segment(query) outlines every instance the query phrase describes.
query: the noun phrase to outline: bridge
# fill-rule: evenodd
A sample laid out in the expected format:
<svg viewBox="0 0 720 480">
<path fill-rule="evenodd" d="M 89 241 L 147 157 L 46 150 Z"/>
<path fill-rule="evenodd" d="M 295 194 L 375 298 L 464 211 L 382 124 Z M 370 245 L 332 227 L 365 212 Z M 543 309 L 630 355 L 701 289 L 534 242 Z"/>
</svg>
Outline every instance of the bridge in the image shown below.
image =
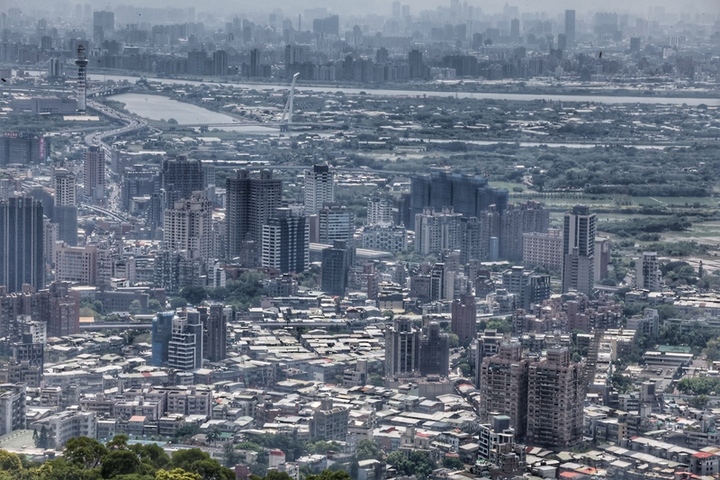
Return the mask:
<svg viewBox="0 0 720 480">
<path fill-rule="evenodd" d="M 120 222 L 127 220 L 124 216 L 118 213 L 98 206 L 86 204 L 82 203 L 84 204 L 79 204 L 79 208 L 87 209 L 98 213 L 103 216 L 108 217 Z"/>
<path fill-rule="evenodd" d="M 86 96 L 88 98 L 95 97 L 108 96 L 115 95 L 128 92 L 134 89 L 134 85 L 118 85 L 114 86 L 104 86 L 93 88 L 87 91 Z"/>
</svg>

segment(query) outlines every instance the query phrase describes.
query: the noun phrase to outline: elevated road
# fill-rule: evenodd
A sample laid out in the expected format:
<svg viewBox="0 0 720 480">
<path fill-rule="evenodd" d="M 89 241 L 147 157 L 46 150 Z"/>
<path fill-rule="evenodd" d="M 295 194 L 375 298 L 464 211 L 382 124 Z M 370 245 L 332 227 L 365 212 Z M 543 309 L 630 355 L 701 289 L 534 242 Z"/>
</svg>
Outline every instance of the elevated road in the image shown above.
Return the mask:
<svg viewBox="0 0 720 480">
<path fill-rule="evenodd" d="M 340 327 L 345 328 L 361 328 L 365 326 L 361 323 L 355 324 L 344 321 L 339 321 L 333 322 L 327 321 L 305 322 L 301 321 L 279 322 L 264 322 L 245 322 L 270 330 L 286 328 L 307 328 L 311 329 L 320 328 Z M 143 322 L 121 323 L 114 323 L 94 322 L 96 323 L 81 324 L 80 331 L 98 331 L 127 330 L 131 329 L 140 330 L 151 330 L 152 323 Z"/>
</svg>

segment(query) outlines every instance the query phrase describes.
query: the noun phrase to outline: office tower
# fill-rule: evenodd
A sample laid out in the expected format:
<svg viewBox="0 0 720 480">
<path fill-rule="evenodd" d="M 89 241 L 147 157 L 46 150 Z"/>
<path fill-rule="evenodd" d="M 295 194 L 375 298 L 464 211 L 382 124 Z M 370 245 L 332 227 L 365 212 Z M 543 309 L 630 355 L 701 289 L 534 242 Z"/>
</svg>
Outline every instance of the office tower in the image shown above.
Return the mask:
<svg viewBox="0 0 720 480">
<path fill-rule="evenodd" d="M 12 131 L 5 131 L 0 137 L 0 166 L 12 164 L 34 164 L 44 162 L 50 153 L 50 137 L 46 137 L 42 135 Z"/>
<path fill-rule="evenodd" d="M 294 272 L 299 273 L 305 271 L 309 264 L 309 227 L 307 217 L 294 215 L 290 208 L 278 208 L 273 217 L 268 219 L 262 227 L 262 266 L 277 270 L 282 273 Z"/>
<path fill-rule="evenodd" d="M 494 330 L 486 330 L 477 335 L 476 344 L 475 385 L 476 389 L 480 390 L 482 385 L 482 363 L 485 358 L 495 355 L 499 350 L 500 345 L 503 341 L 503 335 Z"/>
<path fill-rule="evenodd" d="M 561 53 L 562 52 L 566 50 L 568 45 L 567 42 L 567 38 L 565 34 L 561 33 L 559 34 L 558 35 L 557 41 L 558 49 Z"/>
<path fill-rule="evenodd" d="M 511 20 L 510 29 L 510 41 L 516 44 L 520 42 L 520 20 L 516 18 Z"/>
<path fill-rule="evenodd" d="M 353 211 L 344 206 L 327 204 L 317 212 L 317 242 L 324 244 L 333 244 L 334 241 L 346 241 L 352 243 L 355 227 L 355 219 Z"/>
<path fill-rule="evenodd" d="M 53 223 L 58 224 L 58 240 L 72 246 L 77 245 L 77 228 L 78 224 L 77 217 L 76 188 L 76 179 L 74 174 L 64 169 L 57 169 L 54 174 L 55 204 L 53 214 Z"/>
<path fill-rule="evenodd" d="M 173 329 L 173 319 L 175 316 L 175 312 L 158 312 L 153 320 L 151 330 L 151 365 L 156 366 L 163 366 L 167 364 L 168 360 L 168 346 L 172 337 Z"/>
<path fill-rule="evenodd" d="M 344 296 L 346 292 L 348 283 L 348 275 L 351 264 L 351 259 L 352 253 L 347 241 L 343 241 L 335 240 L 331 248 L 322 249 L 321 285 L 322 291 L 330 295 Z"/>
<path fill-rule="evenodd" d="M 198 308 L 203 326 L 203 351 L 206 359 L 212 362 L 217 362 L 226 359 L 227 337 L 227 328 L 228 318 L 231 317 L 233 312 L 231 307 L 225 307 L 221 304 L 213 304 L 209 307 L 203 306 Z"/>
<path fill-rule="evenodd" d="M 423 212 L 415 215 L 415 226 L 416 230 L 415 245 L 415 252 L 422 255 L 437 254 L 448 250 L 452 251 L 460 248 L 462 239 L 461 222 L 462 214 L 454 212 L 452 208 L 445 208 L 441 211 L 436 211 L 431 208 L 426 208 Z"/>
<path fill-rule="evenodd" d="M 453 301 L 451 308 L 451 328 L 452 332 L 458 335 L 460 344 L 467 347 L 477 337 L 477 309 L 474 296 L 467 294 Z"/>
<path fill-rule="evenodd" d="M 662 275 L 659 269 L 658 257 L 656 252 L 643 252 L 642 256 L 635 261 L 636 265 L 636 288 L 644 290 L 648 290 L 653 292 L 662 290 L 663 286 Z"/>
<path fill-rule="evenodd" d="M 470 217 L 480 217 L 481 213 L 489 209 L 491 205 L 495 205 L 496 212 L 501 215 L 508 204 L 508 190 L 489 187 L 486 179 L 481 176 L 453 174 L 442 172 L 434 172 L 430 175 L 420 176 L 413 176 L 411 180 L 411 190 L 408 207 L 409 211 L 407 217 L 411 225 L 405 225 L 412 229 L 417 229 L 414 223 L 416 214 L 421 213 L 428 207 L 440 211 L 444 208 L 452 207 L 454 212 Z"/>
<path fill-rule="evenodd" d="M 161 188 L 161 182 L 160 175 L 152 171 L 146 170 L 136 164 L 131 171 L 124 171 L 121 189 L 121 204 L 124 211 L 134 213 L 134 203 L 133 199 L 137 197 L 151 197 L 151 203 L 155 197 L 159 199 L 159 195 Z M 153 207 L 148 207 L 149 210 Z"/>
<path fill-rule="evenodd" d="M 392 17 L 395 18 L 400 18 L 401 16 L 401 3 L 398 1 L 394 1 L 392 4 Z"/>
<path fill-rule="evenodd" d="M 21 292 L 23 284 L 32 285 L 37 291 L 45 286 L 45 271 L 43 209 L 41 203 L 28 197 L 12 197 L 5 201 L 0 201 L 0 285 L 6 286 L 8 292 Z"/>
<path fill-rule="evenodd" d="M 422 376 L 435 375 L 446 377 L 449 371 L 449 340 L 448 335 L 442 332 L 437 322 L 431 322 L 422 328 L 419 352 L 419 371 Z"/>
<path fill-rule="evenodd" d="M 390 196 L 374 195 L 368 200 L 367 208 L 366 225 L 388 225 L 393 224 L 393 200 Z"/>
<path fill-rule="evenodd" d="M 80 112 L 84 112 L 86 108 L 87 73 L 86 69 L 89 62 L 85 55 L 85 48 L 81 43 L 77 48 L 77 57 L 75 63 L 78 68 L 76 100 L 77 102 L 77 110 Z"/>
<path fill-rule="evenodd" d="M 462 217 L 460 220 L 461 237 L 460 252 L 460 262 L 466 265 L 472 261 L 484 261 L 488 258 L 489 242 L 489 224 L 476 217 Z"/>
<path fill-rule="evenodd" d="M 203 327 L 200 317 L 200 313 L 196 310 L 186 310 L 182 316 L 175 316 L 172 321 L 172 332 L 170 341 L 168 343 L 168 359 L 167 363 L 168 367 L 186 371 L 197 369 L 202 367 L 203 354 Z"/>
<path fill-rule="evenodd" d="M 424 79 L 427 75 L 425 66 L 423 62 L 422 53 L 420 50 L 414 49 L 409 52 L 408 56 L 409 70 L 409 75 L 411 80 L 416 79 Z"/>
<path fill-rule="evenodd" d="M 113 36 L 115 24 L 114 12 L 108 11 L 95 11 L 93 14 L 93 40 L 95 44 L 99 45 L 108 38 Z"/>
<path fill-rule="evenodd" d="M 528 201 L 520 205 L 511 204 L 507 206 L 500 219 L 500 236 L 499 240 L 500 250 L 499 254 L 501 259 L 519 262 L 523 257 L 523 234 L 533 232 L 546 232 L 550 225 L 549 211 L 542 206 L 539 202 L 533 201 Z"/>
<path fill-rule="evenodd" d="M 77 285 L 90 286 L 94 286 L 98 284 L 98 269 L 99 257 L 97 245 L 73 246 L 63 244 L 55 245 L 54 250 L 55 278 L 59 281 L 72 283 Z"/>
<path fill-rule="evenodd" d="M 570 362 L 570 351 L 566 348 L 548 349 L 546 358 L 533 362 L 529 365 L 528 386 L 527 430 L 526 437 L 528 444 L 559 449 L 571 448 L 583 440 L 583 403 L 585 395 L 583 381 L 583 364 Z"/>
<path fill-rule="evenodd" d="M 631 37 L 630 40 L 630 52 L 632 53 L 636 53 L 640 52 L 641 46 L 641 41 L 640 37 Z"/>
<path fill-rule="evenodd" d="M 322 18 L 314 19 L 313 24 L 313 32 L 322 35 L 339 35 L 339 15 L 333 15 L 328 17 Z"/>
<path fill-rule="evenodd" d="M 479 389 L 482 397 L 480 416 L 482 422 L 486 422 L 494 415 L 507 415 L 510 419 L 510 425 L 515 431 L 516 437 L 521 438 L 525 435 L 527 419 L 528 385 L 528 360 L 522 358 L 522 348 L 519 342 L 501 343 L 498 348 L 497 354 L 484 357 L 481 363 L 481 374 L 482 382 Z"/>
<path fill-rule="evenodd" d="M 566 213 L 564 217 L 563 244 L 562 293 L 567 292 L 572 289 L 591 295 L 594 284 L 594 255 L 596 224 L 596 217 L 587 206 L 579 205 L 573 208 L 572 212 Z"/>
<path fill-rule="evenodd" d="M 216 76 L 223 76 L 228 75 L 228 55 L 226 51 L 222 50 L 218 50 L 212 53 L 212 74 Z"/>
<path fill-rule="evenodd" d="M 395 319 L 393 325 L 386 330 L 385 335 L 385 375 L 390 378 L 397 377 L 412 376 L 419 367 L 420 335 L 420 330 L 413 326 L 412 320 L 400 317 Z"/>
<path fill-rule="evenodd" d="M 179 200 L 189 198 L 193 192 L 204 191 L 204 174 L 201 161 L 188 159 L 186 156 L 179 156 L 175 159 L 167 159 L 163 160 L 161 172 L 161 187 L 164 192 L 165 208 L 174 208 L 175 202 Z"/>
<path fill-rule="evenodd" d="M 260 76 L 260 59 L 261 53 L 259 49 L 255 48 L 250 50 L 250 59 L 249 72 L 248 76 L 251 78 L 255 78 Z"/>
<path fill-rule="evenodd" d="M 537 274 L 530 271 L 526 271 L 523 266 L 513 266 L 512 268 L 503 272 L 503 286 L 508 292 L 516 295 L 518 300 L 516 307 L 528 310 L 534 305 L 540 303 L 544 300 L 550 297 L 550 276 L 543 274 Z"/>
<path fill-rule="evenodd" d="M 206 198 L 202 192 L 193 192 L 190 197 L 176 201 L 173 208 L 164 210 L 164 235 L 163 248 L 175 252 L 182 252 L 190 259 L 198 259 L 205 262 L 212 258 L 212 203 Z"/>
<path fill-rule="evenodd" d="M 563 256 L 563 238 L 559 229 L 548 229 L 546 233 L 540 232 L 523 233 L 523 264 L 527 267 L 541 267 L 550 269 L 558 272 L 562 270 Z"/>
<path fill-rule="evenodd" d="M 314 165 L 312 169 L 305 171 L 304 182 L 304 199 L 305 215 L 312 215 L 318 213 L 326 203 L 333 203 L 335 198 L 334 179 L 334 172 L 331 172 L 328 165 Z"/>
<path fill-rule="evenodd" d="M 390 252 L 396 254 L 406 250 L 408 245 L 408 237 L 407 230 L 401 226 L 376 224 L 363 227 L 360 239 L 361 248 L 375 250 Z"/>
<path fill-rule="evenodd" d="M 91 146 L 85 151 L 84 160 L 84 195 L 92 202 L 97 202 L 105 199 L 105 150 L 101 147 L 95 146 Z"/>
<path fill-rule="evenodd" d="M 233 258 L 241 254 L 245 249 L 246 242 L 252 242 L 259 247 L 262 240 L 263 226 L 277 208 L 281 207 L 282 193 L 282 180 L 273 179 L 270 170 L 263 170 L 258 178 L 251 178 L 247 170 L 242 169 L 237 172 L 236 178 L 228 178 L 226 185 L 226 207 L 227 241 L 228 257 Z"/>
<path fill-rule="evenodd" d="M 594 271 L 594 278 L 595 282 L 600 282 L 608 277 L 608 266 L 611 262 L 611 245 L 609 237 L 596 237 L 594 251 L 595 258 Z"/>
<path fill-rule="evenodd" d="M 576 14 L 575 10 L 565 10 L 565 28 L 564 32 L 566 40 L 567 46 L 571 47 L 575 45 L 576 39 Z"/>
</svg>

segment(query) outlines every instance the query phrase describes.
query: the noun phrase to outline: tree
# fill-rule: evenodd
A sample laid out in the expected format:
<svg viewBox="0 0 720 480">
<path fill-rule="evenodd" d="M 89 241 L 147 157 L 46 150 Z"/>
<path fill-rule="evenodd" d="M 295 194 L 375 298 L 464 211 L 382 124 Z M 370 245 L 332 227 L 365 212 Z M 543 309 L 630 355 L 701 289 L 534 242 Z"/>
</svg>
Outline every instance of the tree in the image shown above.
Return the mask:
<svg viewBox="0 0 720 480">
<path fill-rule="evenodd" d="M 186 307 L 188 303 L 186 299 L 182 297 L 172 297 L 170 300 L 170 308 L 173 310 Z"/>
<path fill-rule="evenodd" d="M 47 428 L 43 424 L 38 435 L 37 429 L 34 431 L 33 436 L 34 441 L 37 448 L 47 449 L 51 447 L 50 442 L 51 440 Z"/>
<path fill-rule="evenodd" d="M 239 463 L 241 459 L 241 455 L 235 448 L 232 442 L 226 442 L 223 447 L 223 464 L 225 467 L 232 468 Z"/>
<path fill-rule="evenodd" d="M 150 299 L 148 302 L 148 311 L 154 313 L 163 310 L 163 307 L 160 302 L 156 299 Z"/>
<path fill-rule="evenodd" d="M 0 450 L 0 471 L 11 472 L 16 472 L 23 469 L 22 462 L 18 455 L 4 450 Z"/>
<path fill-rule="evenodd" d="M 136 315 L 141 313 L 142 312 L 142 308 L 141 304 L 139 300 L 135 299 L 130 304 L 128 308 L 129 313 L 133 315 Z"/>
<path fill-rule="evenodd" d="M 155 480 L 201 480 L 201 476 L 195 473 L 188 472 L 182 469 L 177 468 L 169 471 L 162 469 L 158 470 L 155 475 Z"/>
<path fill-rule="evenodd" d="M 141 463 L 137 455 L 132 451 L 125 449 L 120 449 L 116 450 L 112 450 L 102 458 L 101 474 L 103 478 L 110 478 L 121 475 L 127 475 L 135 473 L 138 473 Z"/>
<path fill-rule="evenodd" d="M 416 475 L 418 479 L 424 480 L 429 476 L 436 467 L 435 463 L 426 452 L 418 451 L 411 451 L 406 454 L 404 452 L 396 451 L 388 455 L 387 460 L 387 464 L 393 466 L 401 475 Z"/>
<path fill-rule="evenodd" d="M 380 386 L 380 387 L 384 385 L 383 377 L 380 375 L 376 373 L 371 373 L 369 376 L 369 381 L 370 385 L 375 386 Z"/>
<path fill-rule="evenodd" d="M 454 470 L 464 470 L 465 466 L 463 462 L 459 458 L 450 456 L 446 456 L 443 460 L 443 467 Z"/>
<path fill-rule="evenodd" d="M 76 437 L 68 440 L 64 451 L 64 458 L 70 463 L 85 469 L 91 469 L 99 466 L 103 458 L 107 453 L 106 447 L 96 440 L 85 437 Z"/>
<path fill-rule="evenodd" d="M 382 460 L 382 452 L 378 444 L 371 440 L 366 439 L 359 442 L 356 449 L 356 459 L 359 461 L 370 459 Z"/>
<path fill-rule="evenodd" d="M 327 469 L 316 475 L 311 475 L 307 477 L 307 480 L 351 480 L 349 473 L 343 470 L 338 470 L 334 471 Z"/>
<path fill-rule="evenodd" d="M 206 299 L 208 295 L 207 290 L 203 287 L 197 286 L 199 287 L 187 287 L 183 288 L 180 292 L 180 296 L 184 298 L 189 304 L 194 305 L 199 305 Z"/>
<path fill-rule="evenodd" d="M 448 335 L 449 347 L 452 348 L 456 348 L 460 346 L 459 336 L 457 334 L 453 333 L 449 333 Z"/>
</svg>

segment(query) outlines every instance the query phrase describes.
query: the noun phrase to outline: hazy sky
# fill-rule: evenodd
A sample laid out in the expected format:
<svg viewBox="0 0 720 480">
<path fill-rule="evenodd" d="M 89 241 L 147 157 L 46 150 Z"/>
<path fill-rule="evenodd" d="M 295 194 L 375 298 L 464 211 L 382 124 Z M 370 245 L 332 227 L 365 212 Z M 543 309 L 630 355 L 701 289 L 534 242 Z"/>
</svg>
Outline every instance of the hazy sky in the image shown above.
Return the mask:
<svg viewBox="0 0 720 480">
<path fill-rule="evenodd" d="M 383 15 L 390 15 L 392 0 L 204 0 L 60 0 L 33 0 L 31 9 L 42 8 L 43 4 L 57 8 L 59 3 L 70 5 L 90 3 L 96 10 L 111 8 L 121 5 L 131 5 L 151 7 L 188 7 L 193 6 L 199 11 L 211 11 L 219 18 L 225 13 L 232 15 L 245 12 L 264 13 L 276 8 L 281 8 L 286 15 L 294 15 L 302 12 L 305 8 L 325 7 L 334 12 L 342 14 L 356 13 L 360 14 L 377 13 Z M 652 7 L 664 7 L 667 12 L 704 13 L 716 18 L 720 15 L 720 0 L 548 0 L 468 0 L 468 4 L 480 8 L 485 13 L 491 14 L 499 12 L 506 3 L 519 8 L 521 12 L 546 12 L 550 15 L 554 15 L 567 8 L 575 8 L 580 18 L 585 13 L 592 13 L 598 11 L 612 11 L 648 15 Z M 450 0 L 400 0 L 401 4 L 410 4 L 413 15 L 422 10 L 433 9 L 440 5 L 450 6 Z M 23 0 L 0 0 L 0 11 L 5 10 L 4 6 L 18 6 L 28 10 L 28 4 Z"/>
</svg>

